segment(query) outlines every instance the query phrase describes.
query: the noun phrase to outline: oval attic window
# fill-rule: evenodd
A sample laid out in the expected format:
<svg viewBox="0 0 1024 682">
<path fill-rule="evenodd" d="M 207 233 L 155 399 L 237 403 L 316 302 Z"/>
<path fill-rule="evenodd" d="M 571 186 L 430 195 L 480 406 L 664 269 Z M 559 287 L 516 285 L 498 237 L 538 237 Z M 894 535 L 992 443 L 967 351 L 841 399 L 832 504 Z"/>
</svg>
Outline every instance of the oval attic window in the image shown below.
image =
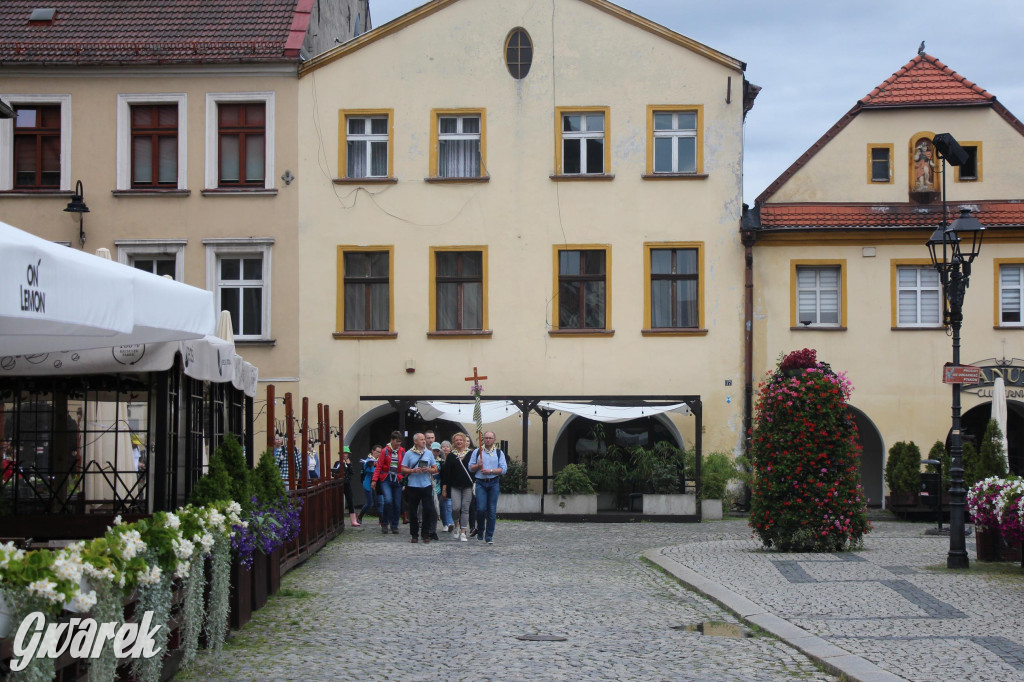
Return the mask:
<svg viewBox="0 0 1024 682">
<path fill-rule="evenodd" d="M 522 79 L 528 74 L 532 62 L 533 50 L 532 42 L 528 33 L 522 28 L 515 28 L 509 33 L 505 47 L 505 57 L 506 65 L 513 78 Z"/>
</svg>

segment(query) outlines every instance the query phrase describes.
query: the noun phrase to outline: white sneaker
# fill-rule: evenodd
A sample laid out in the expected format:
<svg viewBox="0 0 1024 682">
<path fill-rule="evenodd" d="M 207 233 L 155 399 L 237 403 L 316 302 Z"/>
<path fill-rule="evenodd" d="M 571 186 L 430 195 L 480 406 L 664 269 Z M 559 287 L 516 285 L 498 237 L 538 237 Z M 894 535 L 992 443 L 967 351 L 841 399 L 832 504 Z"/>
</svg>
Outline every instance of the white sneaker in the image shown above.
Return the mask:
<svg viewBox="0 0 1024 682">
<path fill-rule="evenodd" d="M 459 540 L 462 542 L 468 542 L 468 539 L 465 531 L 460 532 Z"/>
</svg>

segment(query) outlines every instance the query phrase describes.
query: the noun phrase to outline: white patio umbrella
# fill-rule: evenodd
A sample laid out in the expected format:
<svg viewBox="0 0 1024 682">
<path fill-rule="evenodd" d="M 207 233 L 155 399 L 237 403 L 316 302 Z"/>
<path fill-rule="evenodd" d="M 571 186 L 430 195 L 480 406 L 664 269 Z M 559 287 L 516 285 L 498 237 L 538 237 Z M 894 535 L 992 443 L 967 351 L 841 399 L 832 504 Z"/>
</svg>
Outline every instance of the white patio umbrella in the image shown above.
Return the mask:
<svg viewBox="0 0 1024 682">
<path fill-rule="evenodd" d="M 200 338 L 215 332 L 213 293 L 47 241 L 0 222 L 0 357 Z"/>
<path fill-rule="evenodd" d="M 64 336 L 83 339 L 83 343 L 97 341 L 96 345 L 112 345 L 105 341 L 113 335 L 131 332 L 134 325 L 132 309 L 133 293 L 131 272 L 91 255 L 42 239 L 4 223 L 0 223 L 0 356 L 45 352 L 40 345 L 52 344 L 54 337 Z M 60 350 L 52 347 L 45 350 Z"/>
<path fill-rule="evenodd" d="M 1007 426 L 1007 408 L 1005 383 L 1002 377 L 996 377 L 993 386 L 991 419 L 996 421 L 1000 429 L 1002 436 L 1002 441 L 1004 459 L 1008 468 L 1008 444 L 1006 432 Z"/>
</svg>

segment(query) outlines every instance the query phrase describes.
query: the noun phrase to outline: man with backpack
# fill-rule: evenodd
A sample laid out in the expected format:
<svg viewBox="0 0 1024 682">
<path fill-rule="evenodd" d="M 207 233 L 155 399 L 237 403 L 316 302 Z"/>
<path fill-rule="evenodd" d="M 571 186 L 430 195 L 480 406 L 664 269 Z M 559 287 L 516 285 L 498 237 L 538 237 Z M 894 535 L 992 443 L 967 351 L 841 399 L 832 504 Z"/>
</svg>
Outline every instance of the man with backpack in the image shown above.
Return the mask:
<svg viewBox="0 0 1024 682">
<path fill-rule="evenodd" d="M 493 431 L 488 431 L 483 434 L 483 444 L 473 452 L 469 468 L 470 472 L 474 474 L 476 484 L 477 516 L 477 538 L 489 544 L 493 544 L 500 479 L 507 472 L 507 463 L 505 455 L 496 445 L 496 437 Z"/>
</svg>

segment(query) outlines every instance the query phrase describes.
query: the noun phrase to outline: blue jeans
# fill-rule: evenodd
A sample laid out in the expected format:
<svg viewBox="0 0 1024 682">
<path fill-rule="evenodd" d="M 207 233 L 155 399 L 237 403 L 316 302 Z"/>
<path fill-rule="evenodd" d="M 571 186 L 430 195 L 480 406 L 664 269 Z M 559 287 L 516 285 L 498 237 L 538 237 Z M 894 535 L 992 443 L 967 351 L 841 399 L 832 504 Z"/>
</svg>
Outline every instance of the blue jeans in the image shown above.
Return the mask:
<svg viewBox="0 0 1024 682">
<path fill-rule="evenodd" d="M 476 494 L 478 519 L 477 523 L 478 537 L 481 541 L 492 540 L 495 528 L 497 503 L 500 491 L 498 478 L 488 479 L 476 478 Z"/>
<path fill-rule="evenodd" d="M 385 526 L 389 526 L 393 529 L 397 529 L 401 516 L 401 509 L 402 487 L 400 483 L 384 480 L 382 484 L 383 507 L 381 524 Z"/>
<path fill-rule="evenodd" d="M 452 504 L 450 499 L 443 499 L 438 495 L 437 500 L 440 509 L 440 515 L 442 524 L 446 527 L 453 524 L 452 513 Z"/>
<path fill-rule="evenodd" d="M 360 514 L 364 515 L 369 511 L 375 507 L 377 508 L 379 513 L 382 506 L 382 499 L 378 499 L 372 489 L 363 488 L 365 499 L 364 505 L 361 507 Z"/>
</svg>

